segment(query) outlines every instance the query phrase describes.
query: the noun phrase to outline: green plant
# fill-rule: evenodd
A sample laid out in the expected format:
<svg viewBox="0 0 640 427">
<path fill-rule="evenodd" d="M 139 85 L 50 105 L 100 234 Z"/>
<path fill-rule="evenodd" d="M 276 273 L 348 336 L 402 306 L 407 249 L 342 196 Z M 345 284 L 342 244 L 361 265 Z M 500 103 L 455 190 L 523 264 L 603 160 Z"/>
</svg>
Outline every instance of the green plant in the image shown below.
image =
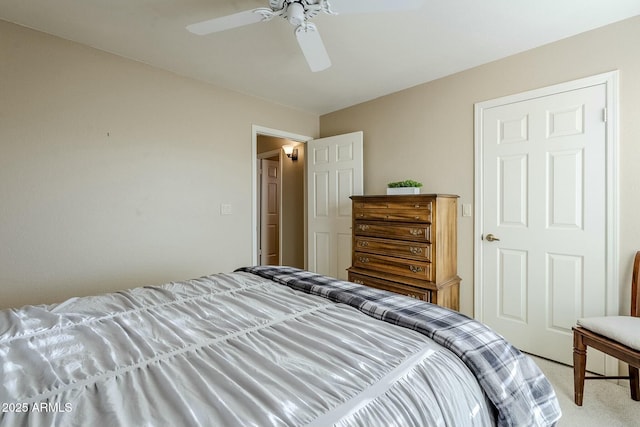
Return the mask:
<svg viewBox="0 0 640 427">
<path fill-rule="evenodd" d="M 388 183 L 388 187 L 390 188 L 405 187 L 422 187 L 423 184 L 419 182 L 412 180 L 407 180 L 395 182 L 392 182 Z"/>
</svg>

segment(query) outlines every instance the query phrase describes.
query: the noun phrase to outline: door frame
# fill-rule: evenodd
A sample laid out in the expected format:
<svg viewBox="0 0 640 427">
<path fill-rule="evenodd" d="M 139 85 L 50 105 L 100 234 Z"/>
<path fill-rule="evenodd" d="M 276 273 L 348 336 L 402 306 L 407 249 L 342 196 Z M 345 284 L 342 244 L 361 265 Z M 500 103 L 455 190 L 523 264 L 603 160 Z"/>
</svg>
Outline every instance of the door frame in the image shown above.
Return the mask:
<svg viewBox="0 0 640 427">
<path fill-rule="evenodd" d="M 257 204 L 257 180 L 258 182 L 257 173 L 257 145 L 258 135 L 263 135 L 287 139 L 297 142 L 306 144 L 306 142 L 313 139 L 313 137 L 298 134 L 253 124 L 252 126 L 251 165 L 252 176 L 251 180 L 252 192 L 252 253 L 251 257 L 252 261 L 252 265 L 257 265 L 259 261 L 257 257 L 258 247 L 258 232 L 259 210 Z M 305 229 L 306 231 L 306 202 L 304 206 Z M 306 251 L 306 233 L 305 231 L 304 242 L 305 251 Z M 305 252 L 305 268 L 306 268 L 307 258 Z M 306 193 L 306 184 L 304 187 Z"/>
<path fill-rule="evenodd" d="M 483 114 L 485 109 L 507 104 L 514 103 L 602 84 L 606 86 L 606 101 L 607 107 L 604 113 L 607 124 L 606 129 L 606 216 L 606 248 L 605 263 L 606 297 L 606 315 L 619 315 L 619 309 L 619 196 L 618 156 L 619 146 L 619 106 L 618 102 L 619 78 L 619 70 L 605 73 L 525 92 L 474 104 L 474 147 L 475 185 L 474 194 L 475 202 L 474 217 L 474 318 L 483 321 L 482 299 L 484 286 L 482 281 L 483 273 L 483 247 L 482 243 L 484 199 L 483 190 Z"/>
</svg>

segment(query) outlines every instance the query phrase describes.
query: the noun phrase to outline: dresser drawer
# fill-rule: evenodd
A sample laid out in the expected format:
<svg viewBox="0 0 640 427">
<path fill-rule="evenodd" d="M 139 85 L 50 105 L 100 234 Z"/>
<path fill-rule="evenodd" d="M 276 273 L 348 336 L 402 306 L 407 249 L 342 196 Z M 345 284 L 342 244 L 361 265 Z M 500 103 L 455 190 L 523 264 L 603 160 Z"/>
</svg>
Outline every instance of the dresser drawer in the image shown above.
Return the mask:
<svg viewBox="0 0 640 427">
<path fill-rule="evenodd" d="M 357 209 L 353 216 L 357 219 L 391 221 L 414 222 L 418 222 L 431 223 L 431 212 L 427 210 L 407 209 L 403 210 L 397 209 Z"/>
<path fill-rule="evenodd" d="M 395 201 L 377 202 L 370 201 L 366 202 L 354 202 L 354 219 L 393 221 L 416 222 L 431 222 L 432 218 L 432 202 L 423 202 Z"/>
<path fill-rule="evenodd" d="M 374 238 L 361 236 L 356 236 L 354 250 L 364 252 L 400 257 L 425 261 L 431 261 L 431 245 L 428 243 L 412 242 Z"/>
<path fill-rule="evenodd" d="M 363 284 L 363 285 L 385 290 L 429 302 L 433 299 L 431 290 L 416 288 L 398 283 L 379 278 L 349 272 L 348 276 L 348 280 L 354 283 Z"/>
<path fill-rule="evenodd" d="M 354 253 L 353 265 L 360 268 L 366 269 L 370 269 L 428 281 L 432 281 L 431 268 L 431 263 L 427 261 L 422 261 L 386 256 L 358 251 Z"/>
<path fill-rule="evenodd" d="M 424 242 L 431 242 L 431 224 L 415 224 L 393 223 L 388 222 L 384 223 L 372 221 L 364 221 L 356 220 L 354 230 L 355 236 L 367 236 Z"/>
<path fill-rule="evenodd" d="M 381 201 L 358 201 L 354 202 L 354 207 L 356 210 L 369 209 L 398 209 L 407 210 L 405 209 L 427 211 L 431 212 L 432 208 L 432 200 L 423 201 L 390 200 L 389 200 L 387 197 L 387 200 Z"/>
</svg>

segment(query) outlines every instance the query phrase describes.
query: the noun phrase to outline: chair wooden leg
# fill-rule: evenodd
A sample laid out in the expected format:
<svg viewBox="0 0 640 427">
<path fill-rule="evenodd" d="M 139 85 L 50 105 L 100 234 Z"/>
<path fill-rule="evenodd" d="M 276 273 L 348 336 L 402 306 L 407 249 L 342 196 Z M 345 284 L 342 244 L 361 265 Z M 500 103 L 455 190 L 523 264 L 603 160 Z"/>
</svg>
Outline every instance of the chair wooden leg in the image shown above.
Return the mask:
<svg viewBox="0 0 640 427">
<path fill-rule="evenodd" d="M 630 365 L 629 364 L 630 387 L 631 394 L 631 398 L 635 401 L 640 401 L 640 392 L 639 373 L 639 369 Z"/>
<path fill-rule="evenodd" d="M 577 406 L 582 406 L 583 400 L 584 387 L 586 364 L 586 346 L 582 339 L 582 335 L 574 331 L 573 337 L 574 337 L 573 359 L 574 365 L 574 401 Z"/>
</svg>

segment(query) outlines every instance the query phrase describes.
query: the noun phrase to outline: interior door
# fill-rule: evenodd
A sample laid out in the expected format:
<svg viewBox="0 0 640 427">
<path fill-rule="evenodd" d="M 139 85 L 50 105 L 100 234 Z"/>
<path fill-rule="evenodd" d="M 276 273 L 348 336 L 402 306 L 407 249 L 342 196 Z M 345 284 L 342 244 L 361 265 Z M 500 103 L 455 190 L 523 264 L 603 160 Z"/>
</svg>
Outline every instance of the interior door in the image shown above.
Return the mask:
<svg viewBox="0 0 640 427">
<path fill-rule="evenodd" d="M 592 86 L 483 109 L 481 124 L 482 166 L 482 242 L 480 246 L 482 263 L 481 319 L 500 333 L 522 350 L 572 365 L 572 337 L 571 328 L 579 317 L 605 315 L 606 311 L 606 113 L 606 84 Z M 604 372 L 604 358 L 591 351 L 589 369 Z"/>
<path fill-rule="evenodd" d="M 308 270 L 347 281 L 347 269 L 351 263 L 351 204 L 350 195 L 363 195 L 363 132 L 355 132 L 348 134 L 313 140 L 307 143 L 307 188 L 308 205 L 307 216 L 308 236 L 307 240 Z"/>
<path fill-rule="evenodd" d="M 280 166 L 278 161 L 262 159 L 261 164 L 260 219 L 260 265 L 280 265 L 279 251 L 280 245 L 280 190 L 281 186 L 280 181 Z"/>
</svg>

